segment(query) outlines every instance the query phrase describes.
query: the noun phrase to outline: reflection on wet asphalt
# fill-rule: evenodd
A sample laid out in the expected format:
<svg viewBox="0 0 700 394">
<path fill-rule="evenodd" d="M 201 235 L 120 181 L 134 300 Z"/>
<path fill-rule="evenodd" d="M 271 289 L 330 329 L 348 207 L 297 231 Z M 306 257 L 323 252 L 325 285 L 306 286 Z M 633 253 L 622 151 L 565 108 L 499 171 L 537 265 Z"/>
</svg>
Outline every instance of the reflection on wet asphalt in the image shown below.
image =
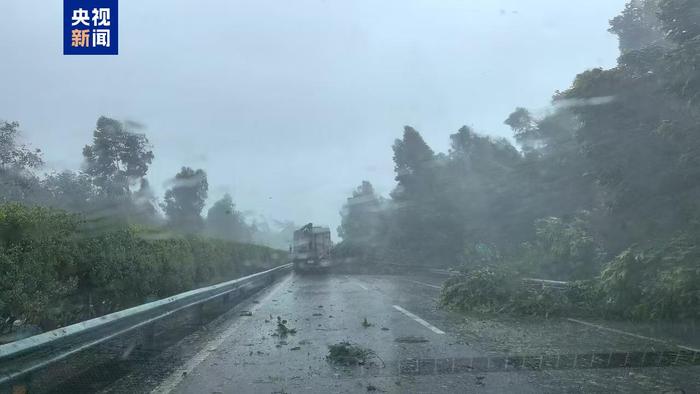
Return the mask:
<svg viewBox="0 0 700 394">
<path fill-rule="evenodd" d="M 670 368 L 559 370 L 552 365 L 550 370 L 535 371 L 513 368 L 512 364 L 537 362 L 538 358 L 509 358 L 507 354 L 533 354 L 537 356 L 562 350 L 568 358 L 571 354 L 609 351 L 655 351 L 652 345 L 628 338 L 604 335 L 566 320 L 546 322 L 534 321 L 515 324 L 475 319 L 436 308 L 436 302 L 444 276 L 409 275 L 404 276 L 364 275 L 293 275 L 240 305 L 210 338 L 205 338 L 198 351 L 175 365 L 157 382 L 156 393 L 218 393 L 383 392 L 530 392 L 613 391 L 634 392 L 674 389 L 679 379 L 685 379 L 684 387 L 691 388 L 697 384 L 698 367 Z M 335 366 L 327 360 L 328 345 L 345 341 L 370 349 L 376 354 L 363 366 Z M 281 336 L 277 328 L 277 317 L 287 321 L 285 327 L 296 332 Z M 602 357 L 593 355 L 587 359 L 590 364 Z"/>
</svg>

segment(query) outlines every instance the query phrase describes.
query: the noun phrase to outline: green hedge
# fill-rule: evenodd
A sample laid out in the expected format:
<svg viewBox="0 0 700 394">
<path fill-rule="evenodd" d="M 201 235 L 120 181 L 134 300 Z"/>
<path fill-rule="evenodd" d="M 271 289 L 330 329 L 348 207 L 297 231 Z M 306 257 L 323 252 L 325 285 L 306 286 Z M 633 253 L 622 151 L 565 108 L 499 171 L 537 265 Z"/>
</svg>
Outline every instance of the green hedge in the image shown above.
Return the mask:
<svg viewBox="0 0 700 394">
<path fill-rule="evenodd" d="M 700 319 L 700 251 L 698 237 L 691 233 L 677 235 L 667 240 L 661 240 L 644 247 L 632 246 L 604 265 L 599 275 L 589 280 L 573 282 L 567 289 L 527 289 L 520 283 L 517 268 L 508 265 L 476 268 L 464 271 L 462 275 L 448 280 L 443 287 L 441 295 L 441 305 L 467 311 L 502 312 L 531 315 L 562 315 L 569 316 L 584 315 L 625 317 L 632 320 L 677 319 Z"/>
<path fill-rule="evenodd" d="M 484 313 L 510 313 L 522 315 L 545 316 L 592 314 L 597 293 L 591 285 L 590 281 L 573 282 L 569 288 L 565 289 L 541 288 L 526 287 L 514 271 L 496 267 L 482 267 L 464 272 L 461 276 L 450 278 L 443 286 L 440 299 L 441 305 L 464 311 L 474 311 Z"/>
<path fill-rule="evenodd" d="M 0 205 L 0 321 L 7 330 L 7 324 L 17 319 L 49 329 L 164 297 L 194 288 L 246 275 L 284 262 L 285 253 L 263 246 L 194 237 L 182 237 L 155 229 L 148 229 L 116 223 L 96 223 L 87 221 L 79 215 L 44 207 L 29 207 L 18 204 Z"/>
</svg>

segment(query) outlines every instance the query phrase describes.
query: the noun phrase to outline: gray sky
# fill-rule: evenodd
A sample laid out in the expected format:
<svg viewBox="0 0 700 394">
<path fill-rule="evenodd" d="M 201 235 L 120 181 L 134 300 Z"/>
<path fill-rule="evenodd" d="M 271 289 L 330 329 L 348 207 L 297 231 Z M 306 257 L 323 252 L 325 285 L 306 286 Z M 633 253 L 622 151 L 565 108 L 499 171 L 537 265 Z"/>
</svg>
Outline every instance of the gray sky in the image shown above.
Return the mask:
<svg viewBox="0 0 700 394">
<path fill-rule="evenodd" d="M 20 121 L 26 141 L 43 150 L 50 169 L 79 169 L 82 146 L 89 143 L 96 119 L 101 115 L 144 123 L 156 155 L 148 177 L 161 194 L 163 183 L 185 165 L 208 171 L 211 202 L 229 191 L 240 209 L 273 218 L 338 226 L 340 207 L 353 188 L 366 178 L 384 195 L 394 186 L 391 144 L 401 134 L 403 125 L 414 125 L 437 152 L 447 150 L 448 136 L 465 123 L 484 133 L 509 137 L 510 131 L 502 122 L 516 106 L 545 109 L 555 89 L 567 89 L 576 74 L 592 67 L 613 67 L 617 56 L 617 39 L 606 31 L 609 20 L 622 10 L 625 0 L 594 0 L 574 2 L 560 0 L 366 1 L 272 1 L 266 0 L 120 1 L 119 56 L 62 56 L 62 0 L 1 0 L 0 5 L 0 119 Z"/>
</svg>

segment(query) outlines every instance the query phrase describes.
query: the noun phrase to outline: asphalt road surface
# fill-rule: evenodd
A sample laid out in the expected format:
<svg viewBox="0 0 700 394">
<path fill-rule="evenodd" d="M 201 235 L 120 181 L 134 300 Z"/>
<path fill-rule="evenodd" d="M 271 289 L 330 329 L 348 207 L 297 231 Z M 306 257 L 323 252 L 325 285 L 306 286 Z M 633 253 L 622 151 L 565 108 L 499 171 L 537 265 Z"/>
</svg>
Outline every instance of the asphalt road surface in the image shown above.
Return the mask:
<svg viewBox="0 0 700 394">
<path fill-rule="evenodd" d="M 675 352 L 684 348 L 694 349 L 681 335 L 650 336 L 643 326 L 620 327 L 600 322 L 560 319 L 500 319 L 471 316 L 439 309 L 436 303 L 444 276 L 420 274 L 394 275 L 301 275 L 293 274 L 244 302 L 209 327 L 186 339 L 149 362 L 147 367 L 116 382 L 105 392 L 206 393 L 238 393 L 419 392 L 424 393 L 461 392 L 700 392 L 700 366 L 674 366 L 635 368 L 610 367 L 611 359 L 627 352 L 644 352 L 642 357 L 668 357 L 662 351 Z M 337 365 L 328 360 L 328 346 L 345 341 L 373 351 L 363 365 Z M 607 367 L 591 368 L 597 359 L 586 356 L 609 353 Z M 278 331 L 277 316 L 296 332 L 285 335 Z M 516 367 L 535 362 L 541 362 L 538 370 Z M 544 365 L 542 356 L 557 361 Z M 574 361 L 565 369 L 562 360 Z"/>
</svg>

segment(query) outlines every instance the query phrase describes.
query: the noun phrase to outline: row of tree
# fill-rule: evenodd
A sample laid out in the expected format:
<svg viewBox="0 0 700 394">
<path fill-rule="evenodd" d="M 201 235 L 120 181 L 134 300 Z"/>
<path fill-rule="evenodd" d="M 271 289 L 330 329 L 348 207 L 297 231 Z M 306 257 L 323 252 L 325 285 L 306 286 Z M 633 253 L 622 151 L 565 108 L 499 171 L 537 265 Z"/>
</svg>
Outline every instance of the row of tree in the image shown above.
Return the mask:
<svg viewBox="0 0 700 394">
<path fill-rule="evenodd" d="M 100 116 L 94 129 L 92 142 L 83 148 L 84 165 L 81 171 L 67 171 L 41 174 L 43 165 L 42 152 L 19 143 L 19 124 L 15 122 L 0 122 L 0 202 L 19 202 L 27 204 L 48 206 L 86 214 L 94 228 L 113 225 L 115 221 L 162 227 L 177 233 L 206 236 L 242 242 L 257 242 L 280 248 L 286 248 L 287 238 L 295 225 L 287 224 L 280 230 L 274 230 L 265 222 L 247 223 L 243 214 L 237 210 L 231 196 L 226 194 L 209 208 L 204 217 L 203 213 L 208 195 L 208 185 L 206 171 L 183 166 L 170 182 L 160 203 L 147 180 L 148 170 L 154 158 L 147 136 L 140 132 L 141 126 L 133 122 L 124 122 Z"/>
<path fill-rule="evenodd" d="M 602 262 L 634 245 L 647 245 L 679 235 L 700 236 L 700 85 L 700 3 L 694 0 L 632 0 L 620 15 L 612 20 L 610 31 L 619 37 L 620 55 L 616 68 L 592 69 L 577 75 L 570 89 L 554 93 L 551 112 L 539 117 L 519 107 L 504 122 L 512 128 L 516 146 L 505 140 L 481 135 L 466 126 L 449 136 L 451 144 L 448 153 L 435 153 L 416 130 L 408 126 L 393 146 L 397 185 L 388 198 L 379 197 L 365 180 L 344 205 L 339 232 L 345 244 L 376 251 L 383 258 L 408 263 L 446 265 L 492 261 L 533 259 L 542 274 L 561 279 L 589 277 L 599 272 Z"/>
</svg>

